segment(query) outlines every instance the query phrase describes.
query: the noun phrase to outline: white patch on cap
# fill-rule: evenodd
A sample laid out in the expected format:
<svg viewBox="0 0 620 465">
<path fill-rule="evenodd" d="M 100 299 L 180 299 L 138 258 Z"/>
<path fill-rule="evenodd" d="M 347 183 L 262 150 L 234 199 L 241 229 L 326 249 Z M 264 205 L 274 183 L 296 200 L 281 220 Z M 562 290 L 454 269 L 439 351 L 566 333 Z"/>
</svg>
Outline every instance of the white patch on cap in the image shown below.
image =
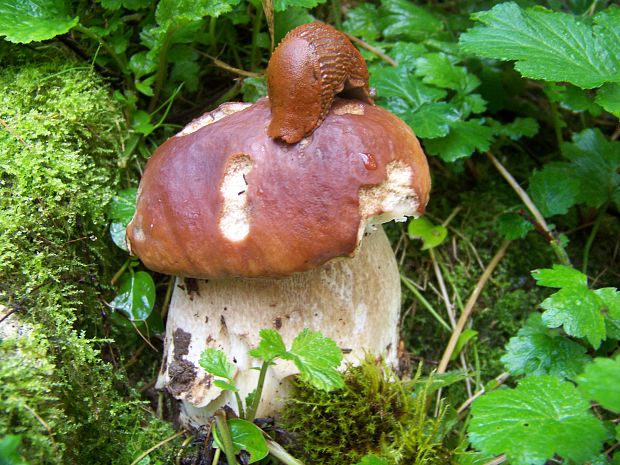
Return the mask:
<svg viewBox="0 0 620 465">
<path fill-rule="evenodd" d="M 213 111 L 204 114 L 194 120 L 184 127 L 185 128 L 174 136 L 175 137 L 186 136 L 208 125 L 216 122 L 225 117 L 247 108 L 252 105 L 251 103 L 233 102 L 228 102 L 221 105 Z"/>
<path fill-rule="evenodd" d="M 345 103 L 334 107 L 334 113 L 337 115 L 353 114 L 356 115 L 364 115 L 364 106 L 360 103 Z"/>
<path fill-rule="evenodd" d="M 366 227 L 391 221 L 405 221 L 407 216 L 418 216 L 419 201 L 416 193 L 411 186 L 411 180 L 414 173 L 410 166 L 402 162 L 394 161 L 387 165 L 387 179 L 380 184 L 373 186 L 362 187 L 359 191 L 359 208 L 362 219 L 357 240 L 361 240 Z"/>
<path fill-rule="evenodd" d="M 237 154 L 230 159 L 227 165 L 220 191 L 223 197 L 223 206 L 219 224 L 219 228 L 226 239 L 234 242 L 238 242 L 244 239 L 249 233 L 249 214 L 247 204 L 247 174 L 252 170 L 252 162 L 250 157 L 244 154 Z"/>
</svg>

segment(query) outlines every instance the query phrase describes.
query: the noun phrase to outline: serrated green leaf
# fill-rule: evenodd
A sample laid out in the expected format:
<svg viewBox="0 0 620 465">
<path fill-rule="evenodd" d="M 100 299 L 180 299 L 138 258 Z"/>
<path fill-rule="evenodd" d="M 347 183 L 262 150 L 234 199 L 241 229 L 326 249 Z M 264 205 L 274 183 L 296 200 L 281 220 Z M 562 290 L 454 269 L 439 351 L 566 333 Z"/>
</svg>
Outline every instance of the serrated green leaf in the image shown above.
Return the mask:
<svg viewBox="0 0 620 465">
<path fill-rule="evenodd" d="M 444 102 L 430 102 L 422 105 L 414 112 L 403 115 L 403 119 L 413 130 L 416 135 L 421 138 L 436 138 L 446 136 L 450 130 L 450 125 L 461 118 L 459 112 L 452 106 Z"/>
<path fill-rule="evenodd" d="M 546 287 L 557 288 L 570 287 L 575 286 L 582 287 L 587 286 L 587 276 L 574 268 L 568 266 L 555 264 L 551 269 L 540 269 L 532 271 L 532 275 L 537 282 L 537 285 Z"/>
<path fill-rule="evenodd" d="M 39 41 L 46 40 L 67 32 L 78 24 L 78 17 L 70 17 L 66 2 L 62 0 L 22 0 L 18 1 L 8 0 L 0 0 L 0 36 L 6 36 L 6 40 L 16 43 L 29 43 L 33 41 Z"/>
<path fill-rule="evenodd" d="M 511 338 L 506 347 L 506 354 L 500 359 L 508 371 L 514 375 L 552 375 L 557 377 L 574 379 L 582 371 L 584 366 L 590 359 L 586 354 L 586 349 L 579 344 L 561 335 L 556 331 L 550 330 L 543 324 L 541 313 L 532 313 L 524 325 L 519 331 L 515 337 Z"/>
<path fill-rule="evenodd" d="M 581 181 L 576 177 L 572 166 L 567 163 L 560 162 L 546 164 L 542 170 L 535 170 L 530 177 L 528 190 L 532 199 L 544 217 L 548 217 L 566 214 L 570 208 L 576 204 L 579 196 Z"/>
<path fill-rule="evenodd" d="M 126 224 L 119 222 L 112 222 L 110 225 L 110 235 L 114 244 L 124 251 L 128 252 L 128 247 L 126 237 Z"/>
<path fill-rule="evenodd" d="M 565 83 L 561 85 L 553 82 L 546 82 L 544 89 L 545 94 L 552 102 L 559 102 L 562 108 L 575 112 L 582 112 L 587 111 L 594 116 L 601 114 L 601 107 L 593 101 L 591 92 L 580 88 L 570 84 Z"/>
<path fill-rule="evenodd" d="M 422 77 L 424 83 L 431 84 L 443 88 L 451 89 L 464 94 L 470 93 L 480 85 L 480 80 L 474 75 L 467 72 L 466 68 L 456 65 L 456 60 L 452 60 L 446 55 L 442 53 L 430 53 L 415 59 L 415 74 Z"/>
<path fill-rule="evenodd" d="M 237 392 L 238 388 L 233 384 L 222 380 L 216 380 L 212 382 L 215 386 L 224 391 L 228 391 Z"/>
<path fill-rule="evenodd" d="M 381 12 L 380 23 L 383 28 L 383 34 L 386 39 L 393 39 L 401 37 L 417 41 L 426 37 L 443 29 L 443 24 L 440 20 L 423 8 L 415 5 L 407 0 L 382 0 L 381 5 Z"/>
<path fill-rule="evenodd" d="M 110 305 L 114 309 L 122 311 L 131 321 L 145 321 L 150 315 L 153 309 L 155 300 L 155 284 L 149 272 L 139 271 L 137 272 L 127 272 L 121 276 L 119 287 L 119 292 Z"/>
<path fill-rule="evenodd" d="M 620 340 L 620 293 L 615 289 L 617 288 L 603 288 L 592 291 L 602 300 L 604 307 L 602 311 L 605 317 L 607 339 L 613 339 Z"/>
<path fill-rule="evenodd" d="M 355 465 L 388 465 L 388 462 L 384 459 L 378 456 L 373 454 L 369 454 L 369 455 L 364 456 L 361 461 L 356 463 Z"/>
<path fill-rule="evenodd" d="M 345 385 L 342 375 L 338 370 L 342 360 L 342 352 L 333 340 L 323 336 L 322 334 L 305 328 L 293 341 L 291 349 L 285 354 L 281 358 L 292 360 L 300 371 L 300 379 L 311 384 L 318 389 L 328 391 L 341 388 Z"/>
<path fill-rule="evenodd" d="M 424 103 L 436 101 L 446 96 L 446 91 L 425 85 L 421 81 L 410 74 L 406 67 L 400 65 L 398 68 L 390 67 L 384 67 L 375 69 L 371 75 L 371 85 L 376 88 L 378 97 L 398 97 L 404 99 L 415 110 Z"/>
<path fill-rule="evenodd" d="M 313 8 L 320 4 L 324 3 L 327 0 L 273 0 L 274 11 L 279 12 L 284 11 L 289 8 L 296 7 L 309 8 Z"/>
<path fill-rule="evenodd" d="M 150 59 L 146 51 L 142 51 L 131 56 L 129 63 L 129 68 L 138 79 L 144 76 L 156 71 L 157 67 L 157 61 Z"/>
<path fill-rule="evenodd" d="M 254 463 L 262 459 L 267 456 L 269 452 L 266 440 L 261 430 L 254 424 L 245 420 L 239 419 L 229 419 L 227 422 L 233 444 L 235 455 L 243 450 L 249 453 L 250 457 L 248 464 Z M 214 447 L 223 449 L 219 431 L 215 427 L 214 432 Z"/>
<path fill-rule="evenodd" d="M 620 142 L 607 140 L 605 136 L 597 129 L 586 129 L 580 133 L 574 134 L 572 143 L 563 143 L 561 147 L 563 155 L 571 161 L 570 165 L 579 181 L 580 185 L 579 193 L 577 198 L 578 202 L 592 207 L 597 208 L 613 198 L 620 190 Z"/>
<path fill-rule="evenodd" d="M 426 53 L 427 49 L 424 45 L 410 42 L 398 42 L 390 48 L 389 56 L 397 62 L 399 68 L 404 68 L 411 72 L 415 71 L 415 63 L 416 59 Z"/>
<path fill-rule="evenodd" d="M 358 6 L 349 10 L 347 13 L 347 18 L 343 23 L 343 29 L 347 32 L 353 35 L 358 36 L 370 41 L 378 39 L 381 35 L 381 31 L 377 22 L 378 15 L 378 11 L 375 5 L 368 3 L 363 3 Z"/>
<path fill-rule="evenodd" d="M 482 120 L 476 119 L 471 119 L 467 121 L 458 121 L 452 124 L 450 132 L 448 135 L 442 138 L 426 140 L 424 144 L 428 151 L 433 155 L 437 155 L 445 161 L 452 162 L 462 158 L 468 157 L 476 151 L 484 152 L 488 150 L 493 140 L 494 132 L 492 128 L 485 126 Z"/>
<path fill-rule="evenodd" d="M 585 463 L 597 455 L 607 435 L 605 427 L 591 412 L 589 403 L 584 399 L 572 384 L 550 376 L 528 376 L 521 381 L 517 388 L 500 390 L 485 394 L 475 401 L 472 406 L 472 419 L 468 429 L 470 441 L 474 447 L 486 453 L 497 455 L 505 453 L 509 462 L 513 465 L 542 465 L 556 454 L 565 459 L 578 463 Z"/>
<path fill-rule="evenodd" d="M 418 217 L 420 218 L 410 219 L 408 227 L 408 234 L 410 238 L 421 239 L 423 242 L 422 250 L 425 250 L 436 247 L 444 241 L 447 235 L 447 228 L 441 225 L 434 225 L 427 217 Z"/>
<path fill-rule="evenodd" d="M 608 358 L 595 358 L 593 362 L 587 365 L 584 372 L 577 378 L 578 387 L 584 397 L 598 403 L 604 408 L 612 411 L 616 413 L 620 413 L 620 390 L 617 385 L 620 380 L 620 356 L 615 359 Z"/>
<path fill-rule="evenodd" d="M 514 1 L 494 6 L 491 10 L 473 15 L 473 19 L 480 21 L 483 25 L 478 25 L 460 36 L 460 47 L 466 52 L 489 58 L 504 60 L 516 60 L 515 68 L 525 77 L 543 80 L 569 82 L 583 88 L 595 88 L 607 82 L 620 81 L 620 53 L 617 49 L 617 38 L 613 34 L 616 28 L 612 22 L 617 16 L 617 8 L 610 8 L 607 13 L 596 15 L 594 29 L 585 22 L 579 21 L 574 15 L 558 12 L 553 12 L 539 7 L 522 10 Z"/>
<path fill-rule="evenodd" d="M 616 83 L 607 83 L 598 90 L 596 96 L 595 101 L 608 112 L 620 119 L 620 84 Z"/>
<path fill-rule="evenodd" d="M 540 306 L 545 310 L 542 316 L 544 324 L 551 328 L 556 328 L 561 326 L 568 335 L 581 338 L 586 338 L 595 349 L 599 347 L 602 340 L 606 338 L 605 320 L 601 312 L 603 305 L 600 298 L 586 287 L 580 287 L 575 286 L 561 289 L 543 301 Z"/>
<path fill-rule="evenodd" d="M 200 365 L 206 372 L 218 377 L 223 378 L 229 381 L 232 381 L 235 371 L 235 366 L 229 362 L 225 353 L 219 349 L 213 348 L 206 348 L 201 354 L 199 362 Z"/>
<path fill-rule="evenodd" d="M 254 349 L 250 350 L 249 354 L 253 357 L 261 359 L 265 361 L 270 361 L 285 354 L 286 352 L 286 348 L 280 334 L 276 330 L 270 329 L 261 329 L 259 333 L 260 337 L 259 345 Z"/>
<path fill-rule="evenodd" d="M 233 7 L 239 4 L 240 0 L 160 0 L 157 6 L 155 17 L 158 24 L 162 26 L 166 29 L 174 24 L 178 25 L 189 22 L 195 22 L 199 21 L 206 16 L 210 16 L 216 18 L 231 11 Z"/>
<path fill-rule="evenodd" d="M 537 134 L 539 127 L 538 123 L 535 119 L 527 117 L 528 118 L 517 117 L 512 123 L 504 124 L 498 124 L 495 128 L 496 134 L 506 136 L 513 140 L 517 140 L 523 137 L 532 137 Z"/>
<path fill-rule="evenodd" d="M 109 216 L 111 220 L 127 224 L 131 221 L 135 212 L 136 202 L 137 188 L 129 188 L 120 191 L 111 199 L 109 209 Z"/>
<path fill-rule="evenodd" d="M 508 240 L 523 239 L 528 233 L 534 229 L 533 224 L 525 219 L 523 216 L 516 213 L 507 213 L 502 215 L 498 218 L 497 225 L 497 230 Z"/>
</svg>

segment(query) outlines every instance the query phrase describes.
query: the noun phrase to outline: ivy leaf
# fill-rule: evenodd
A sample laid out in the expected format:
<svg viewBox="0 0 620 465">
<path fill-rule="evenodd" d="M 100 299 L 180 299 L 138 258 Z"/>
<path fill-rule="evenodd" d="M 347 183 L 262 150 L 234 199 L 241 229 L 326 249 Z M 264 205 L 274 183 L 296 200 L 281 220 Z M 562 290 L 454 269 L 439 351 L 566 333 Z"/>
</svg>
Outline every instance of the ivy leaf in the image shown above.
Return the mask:
<svg viewBox="0 0 620 465">
<path fill-rule="evenodd" d="M 620 389 L 618 389 L 618 382 L 620 379 L 620 356 L 615 359 L 607 358 L 595 358 L 593 362 L 587 365 L 583 374 L 578 377 L 577 381 L 579 389 L 586 398 L 596 402 L 606 409 L 616 413 L 620 413 Z"/>
<path fill-rule="evenodd" d="M 447 228 L 441 225 L 434 225 L 430 220 L 425 217 L 418 217 L 420 218 L 411 219 L 408 228 L 408 235 L 412 238 L 421 239 L 423 242 L 422 250 L 430 249 L 438 246 L 444 241 L 447 235 Z"/>
<path fill-rule="evenodd" d="M 416 41 L 443 29 L 443 23 L 425 9 L 415 5 L 407 0 L 382 0 L 380 24 L 383 26 L 383 34 L 386 39 L 393 39 L 401 37 Z"/>
<path fill-rule="evenodd" d="M 267 456 L 269 452 L 266 440 L 261 430 L 254 424 L 245 420 L 239 419 L 229 419 L 227 422 L 231 437 L 235 454 L 243 450 L 248 451 L 250 458 L 248 464 L 254 463 L 262 459 Z M 215 447 L 222 449 L 224 448 L 216 427 L 214 430 L 214 437 Z"/>
<path fill-rule="evenodd" d="M 493 129 L 484 125 L 482 120 L 478 119 L 471 119 L 467 121 L 458 121 L 453 123 L 449 134 L 442 138 L 432 139 L 426 140 L 424 145 L 431 154 L 440 156 L 445 161 L 452 162 L 462 158 L 470 156 L 474 151 L 479 151 L 483 152 L 488 150 L 493 139 L 494 133 Z"/>
<path fill-rule="evenodd" d="M 229 380 L 232 380 L 235 372 L 235 366 L 229 362 L 225 353 L 219 349 L 213 348 L 206 348 L 201 354 L 199 362 L 200 366 L 207 372 L 215 376 Z"/>
<path fill-rule="evenodd" d="M 371 85 L 376 88 L 378 97 L 398 97 L 404 99 L 415 110 L 424 103 L 436 101 L 446 96 L 446 91 L 428 86 L 424 84 L 412 75 L 404 65 L 397 68 L 391 67 L 383 67 L 375 69 L 371 75 Z"/>
<path fill-rule="evenodd" d="M 570 164 L 575 173 L 575 177 L 579 179 L 580 187 L 577 201 L 597 209 L 607 201 L 612 199 L 620 190 L 620 142 L 607 140 L 605 136 L 597 129 L 587 129 L 574 135 L 572 143 L 563 143 L 561 147 L 563 155 L 570 160 Z"/>
<path fill-rule="evenodd" d="M 469 429 L 469 438 L 472 445 L 485 453 L 497 455 L 505 453 L 511 465 L 542 465 L 556 454 L 567 460 L 577 463 L 586 463 L 598 454 L 607 434 L 605 427 L 591 412 L 589 403 L 584 399 L 572 384 L 551 376 L 528 376 L 522 380 L 516 389 L 505 389 L 487 393 L 475 401 L 472 406 L 472 419 Z"/>
<path fill-rule="evenodd" d="M 249 351 L 249 354 L 253 357 L 261 359 L 265 361 L 270 361 L 285 354 L 287 351 L 281 336 L 276 330 L 270 329 L 263 329 L 259 331 L 260 339 L 258 347 Z"/>
<path fill-rule="evenodd" d="M 361 461 L 356 463 L 355 465 L 388 465 L 388 462 L 384 459 L 378 456 L 373 454 L 369 454 L 369 455 L 364 456 Z"/>
<path fill-rule="evenodd" d="M 119 292 L 110 305 L 115 309 L 121 311 L 132 321 L 145 321 L 150 315 L 153 309 L 155 298 L 155 284 L 149 272 L 139 271 L 137 272 L 127 272 L 121 277 L 120 281 Z"/>
<path fill-rule="evenodd" d="M 508 240 L 522 239 L 526 236 L 528 232 L 532 231 L 534 228 L 531 222 L 526 220 L 524 217 L 516 213 L 507 213 L 501 215 L 498 219 L 497 226 L 497 230 Z"/>
<path fill-rule="evenodd" d="M 415 75 L 423 77 L 423 83 L 431 84 L 443 88 L 451 89 L 464 94 L 470 93 L 480 85 L 480 80 L 474 75 L 467 72 L 466 68 L 460 66 L 456 66 L 454 61 L 451 61 L 444 53 L 429 53 L 415 60 Z"/>
<path fill-rule="evenodd" d="M 68 12 L 67 3 L 62 0 L 0 0 L 0 37 L 5 36 L 8 41 L 16 43 L 29 43 L 33 41 L 39 41 L 46 40 L 67 32 L 78 24 L 78 17 L 71 17 Z"/>
<path fill-rule="evenodd" d="M 534 202 L 544 217 L 550 217 L 556 215 L 563 215 L 567 213 L 570 208 L 574 206 L 577 202 L 580 190 L 580 180 L 576 177 L 573 168 L 567 163 L 559 162 L 546 164 L 542 170 L 535 170 L 530 177 L 528 190 Z"/>
<path fill-rule="evenodd" d="M 606 82 L 620 81 L 620 56 L 616 31 L 619 27 L 614 24 L 620 10 L 616 8 L 611 8 L 597 15 L 594 19 L 596 26 L 592 27 L 569 14 L 550 11 L 539 7 L 522 10 L 514 1 L 497 5 L 488 11 L 474 14 L 472 18 L 481 23 L 460 36 L 460 47 L 466 52 L 489 58 L 504 60 L 516 60 L 515 67 L 523 76 L 534 79 L 569 82 L 583 88 L 592 88 L 600 86 Z"/>
<path fill-rule="evenodd" d="M 379 14 L 376 6 L 369 3 L 362 3 L 362 4 L 349 10 L 347 14 L 347 18 L 343 23 L 343 27 L 345 31 L 353 35 L 358 36 L 371 41 L 378 39 L 381 34 L 377 21 Z"/>
<path fill-rule="evenodd" d="M 273 0 L 274 11 L 279 12 L 284 11 L 289 8 L 296 7 L 309 8 L 313 8 L 320 4 L 324 3 L 327 0 Z"/>
<path fill-rule="evenodd" d="M 596 95 L 595 101 L 608 112 L 620 119 L 620 83 L 607 83 L 599 89 Z"/>
<path fill-rule="evenodd" d="M 124 251 L 128 252 L 128 247 L 126 237 L 126 224 L 119 222 L 112 222 L 110 225 L 110 235 L 114 244 Z"/>
<path fill-rule="evenodd" d="M 584 347 L 569 339 L 560 335 L 557 331 L 549 330 L 543 323 L 540 313 L 532 313 L 524 325 L 519 331 L 515 337 L 511 338 L 506 347 L 506 354 L 500 359 L 508 371 L 514 375 L 552 375 L 557 377 L 574 379 L 582 371 L 584 366 L 590 359 L 587 355 Z"/>
<path fill-rule="evenodd" d="M 404 120 L 413 130 L 416 135 L 421 138 L 436 138 L 446 136 L 450 130 L 450 124 L 460 119 L 460 113 L 452 106 L 444 102 L 432 102 L 423 104 L 414 112 L 403 116 Z"/>
<path fill-rule="evenodd" d="M 315 332 L 305 328 L 293 341 L 290 351 L 282 355 L 282 358 L 293 361 L 299 370 L 301 379 L 311 384 L 318 389 L 328 391 L 341 388 L 345 385 L 341 373 L 337 370 L 342 360 L 342 353 L 334 341 L 324 336 L 319 332 Z"/>
</svg>

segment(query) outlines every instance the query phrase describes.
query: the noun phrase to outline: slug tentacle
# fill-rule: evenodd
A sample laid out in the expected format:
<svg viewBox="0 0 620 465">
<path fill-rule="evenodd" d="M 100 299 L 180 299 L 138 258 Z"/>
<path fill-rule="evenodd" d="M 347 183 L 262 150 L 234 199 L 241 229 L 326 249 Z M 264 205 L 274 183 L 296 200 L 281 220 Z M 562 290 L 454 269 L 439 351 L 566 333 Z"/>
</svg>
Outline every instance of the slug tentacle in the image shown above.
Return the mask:
<svg viewBox="0 0 620 465">
<path fill-rule="evenodd" d="M 268 129 L 268 135 L 273 138 L 280 138 L 289 143 L 296 143 L 316 129 L 326 117 L 337 94 L 342 93 L 345 97 L 358 99 L 368 103 L 373 103 L 369 91 L 367 66 L 360 53 L 344 34 L 324 23 L 317 22 L 300 26 L 288 33 L 273 53 L 267 69 L 268 89 L 272 113 L 272 120 Z"/>
</svg>

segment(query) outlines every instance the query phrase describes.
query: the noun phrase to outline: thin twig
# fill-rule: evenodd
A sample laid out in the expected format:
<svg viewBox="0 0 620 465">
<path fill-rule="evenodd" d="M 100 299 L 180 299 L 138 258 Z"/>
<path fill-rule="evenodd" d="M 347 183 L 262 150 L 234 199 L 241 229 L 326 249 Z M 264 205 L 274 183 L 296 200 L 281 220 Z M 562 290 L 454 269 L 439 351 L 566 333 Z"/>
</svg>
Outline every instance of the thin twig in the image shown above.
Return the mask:
<svg viewBox="0 0 620 465">
<path fill-rule="evenodd" d="M 53 437 L 53 434 L 51 429 L 49 425 L 31 408 L 27 405 L 26 404 L 22 404 L 24 408 L 34 416 L 40 424 L 44 426 L 44 427 L 47 431 L 48 435 L 53 446 L 55 448 L 57 447 Z"/>
<path fill-rule="evenodd" d="M 25 141 L 18 133 L 14 131 L 4 119 L 0 118 L 0 124 L 12 135 L 18 140 L 25 146 L 30 149 L 32 149 L 32 146 Z"/>
<path fill-rule="evenodd" d="M 349 39 L 377 56 L 392 66 L 397 68 L 398 63 L 380 50 L 355 36 L 345 32 L 345 33 Z"/>
<path fill-rule="evenodd" d="M 459 414 L 465 411 L 476 399 L 488 391 L 484 387 L 478 391 L 472 396 L 471 396 L 457 409 L 457 413 Z M 503 372 L 494 379 L 497 383 L 496 388 L 503 384 L 511 375 L 507 372 Z"/>
<path fill-rule="evenodd" d="M 133 465 L 137 465 L 142 459 L 155 450 L 161 447 L 167 443 L 186 433 L 183 429 L 182 431 L 178 432 L 171 436 L 158 443 L 143 453 L 130 464 Z"/>
<path fill-rule="evenodd" d="M 416 288 L 412 283 L 410 279 L 405 276 L 401 274 L 401 280 L 405 285 L 423 305 L 435 318 L 443 327 L 449 331 L 452 331 L 450 325 L 440 316 L 429 302 L 422 295 Z"/>
<path fill-rule="evenodd" d="M 503 257 L 511 241 L 504 241 L 488 265 L 479 279 L 469 299 L 466 304 L 464 309 L 458 320 L 456 328 L 453 332 L 438 367 L 437 374 L 445 373 L 452 354 L 455 348 L 459 338 L 469 318 L 480 295 L 495 268 Z"/>
<path fill-rule="evenodd" d="M 259 78 L 263 76 L 263 74 L 244 70 L 232 66 L 223 61 L 208 54 L 204 53 L 204 55 L 211 59 L 216 66 L 220 68 L 230 72 L 244 77 L 248 77 Z"/>
</svg>

